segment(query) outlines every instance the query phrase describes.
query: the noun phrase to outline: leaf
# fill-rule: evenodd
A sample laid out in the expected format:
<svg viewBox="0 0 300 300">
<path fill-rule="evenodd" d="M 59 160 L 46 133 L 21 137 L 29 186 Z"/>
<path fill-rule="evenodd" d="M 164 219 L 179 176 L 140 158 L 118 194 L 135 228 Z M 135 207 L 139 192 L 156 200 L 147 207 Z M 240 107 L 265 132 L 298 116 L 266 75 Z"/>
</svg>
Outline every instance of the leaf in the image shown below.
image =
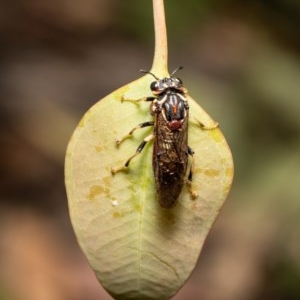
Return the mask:
<svg viewBox="0 0 300 300">
<path fill-rule="evenodd" d="M 233 164 L 231 154 L 223 135 L 218 128 L 213 130 L 204 130 L 200 127 L 199 121 L 208 127 L 215 123 L 197 103 L 188 96 L 190 110 L 189 133 L 189 144 L 194 151 L 194 166 L 193 188 L 199 195 L 196 200 L 191 200 L 189 190 L 184 186 L 177 205 L 168 211 L 160 207 L 157 200 L 152 167 L 152 143 L 148 143 L 142 153 L 131 162 L 129 170 L 112 175 L 111 168 L 122 166 L 134 154 L 142 139 L 151 133 L 152 128 L 144 128 L 136 131 L 132 137 L 127 139 L 117 148 L 114 140 L 121 137 L 140 123 L 152 120 L 149 110 L 149 103 L 143 102 L 136 103 L 122 102 L 122 98 L 135 99 L 151 96 L 150 85 L 153 80 L 152 75 L 146 75 L 112 93 L 94 105 L 85 115 L 75 130 L 67 149 L 65 165 L 65 178 L 71 221 L 79 243 L 103 287 L 117 300 L 158 300 L 169 299 L 186 281 L 194 268 L 206 237 L 230 189 L 233 175 Z M 168 76 L 167 65 L 167 44 L 163 0 L 153 0 L 155 33 L 155 47 L 154 60 L 151 70 L 159 79 Z"/>
<path fill-rule="evenodd" d="M 175 208 L 167 210 L 161 208 L 156 198 L 152 166 L 152 142 L 148 143 L 142 153 L 131 162 L 128 172 L 120 172 L 113 176 L 110 171 L 112 167 L 123 165 L 128 158 L 135 152 L 137 147 L 144 137 L 151 133 L 151 128 L 140 129 L 134 133 L 133 137 L 125 140 L 118 148 L 113 140 L 121 137 L 140 123 L 152 119 L 149 112 L 149 103 L 143 102 L 137 104 L 126 102 L 121 103 L 121 98 L 136 99 L 151 95 L 149 87 L 153 79 L 149 74 L 112 93 L 94 105 L 85 115 L 76 129 L 67 149 L 65 169 L 66 183 L 71 220 L 79 243 L 102 285 L 116 299 L 169 299 L 185 282 L 194 268 L 204 241 L 230 189 L 233 173 L 233 167 L 231 153 L 223 136 L 219 129 L 209 130 L 202 130 L 197 120 L 207 125 L 214 123 L 211 119 L 195 101 L 189 98 L 190 112 L 189 135 L 189 144 L 195 152 L 193 187 L 199 194 L 197 199 L 191 200 L 188 188 L 184 188 Z"/>
</svg>

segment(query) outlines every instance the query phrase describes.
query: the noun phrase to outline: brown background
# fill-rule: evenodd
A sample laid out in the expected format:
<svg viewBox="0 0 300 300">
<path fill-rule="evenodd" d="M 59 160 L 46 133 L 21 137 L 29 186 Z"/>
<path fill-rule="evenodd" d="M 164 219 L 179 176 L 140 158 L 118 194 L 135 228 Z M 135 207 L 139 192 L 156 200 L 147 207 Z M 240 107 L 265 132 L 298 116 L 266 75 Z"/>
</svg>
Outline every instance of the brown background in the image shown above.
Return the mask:
<svg viewBox="0 0 300 300">
<path fill-rule="evenodd" d="M 235 180 L 232 192 L 206 243 L 193 276 L 174 299 L 229 300 L 287 300 L 300 299 L 300 178 L 299 174 L 300 166 L 300 59 L 300 2 L 296 0 L 245 0 L 203 1 L 195 0 L 175 1 L 165 0 L 169 37 L 170 70 L 183 65 L 180 75 L 192 95 L 220 125 L 232 149 L 235 161 Z M 16 0 L 10 1 L 0 0 L 0 193 L 0 300 L 78 300 L 111 299 L 98 283 L 77 246 L 69 221 L 63 175 L 64 153 L 70 136 L 80 118 L 91 105 L 115 89 L 139 77 L 138 69 L 149 69 L 152 62 L 153 47 L 152 10 L 151 1 L 79 0 Z"/>
</svg>

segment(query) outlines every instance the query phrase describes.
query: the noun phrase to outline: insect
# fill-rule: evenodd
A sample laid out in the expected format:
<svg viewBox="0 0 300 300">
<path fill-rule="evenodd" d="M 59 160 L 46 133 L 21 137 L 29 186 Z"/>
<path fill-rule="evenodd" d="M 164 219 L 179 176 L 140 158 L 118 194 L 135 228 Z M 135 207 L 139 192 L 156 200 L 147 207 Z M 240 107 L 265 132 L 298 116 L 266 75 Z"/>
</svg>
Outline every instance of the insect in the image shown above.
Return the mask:
<svg viewBox="0 0 300 300">
<path fill-rule="evenodd" d="M 134 128 L 126 135 L 120 139 L 116 141 L 117 146 L 126 138 L 132 135 L 136 129 L 152 126 L 154 127 L 153 132 L 142 141 L 133 155 L 126 161 L 125 165 L 119 168 L 112 168 L 112 175 L 127 168 L 133 158 L 141 152 L 148 141 L 153 140 L 153 155 L 152 162 L 158 199 L 160 206 L 164 208 L 172 208 L 177 202 L 178 198 L 185 183 L 188 184 L 192 199 L 198 196 L 191 188 L 191 184 L 193 172 L 193 163 L 190 164 L 188 175 L 187 174 L 189 157 L 193 157 L 194 152 L 188 145 L 188 132 L 189 110 L 188 100 L 186 99 L 187 90 L 183 85 L 182 80 L 172 76 L 183 67 L 179 67 L 172 72 L 170 76 L 160 79 L 154 74 L 149 71 L 140 71 L 151 75 L 156 79 L 149 85 L 154 96 L 135 100 L 124 99 L 124 101 L 130 101 L 134 102 L 143 100 L 151 102 L 150 111 L 152 116 L 154 116 L 154 121 L 143 122 Z"/>
</svg>

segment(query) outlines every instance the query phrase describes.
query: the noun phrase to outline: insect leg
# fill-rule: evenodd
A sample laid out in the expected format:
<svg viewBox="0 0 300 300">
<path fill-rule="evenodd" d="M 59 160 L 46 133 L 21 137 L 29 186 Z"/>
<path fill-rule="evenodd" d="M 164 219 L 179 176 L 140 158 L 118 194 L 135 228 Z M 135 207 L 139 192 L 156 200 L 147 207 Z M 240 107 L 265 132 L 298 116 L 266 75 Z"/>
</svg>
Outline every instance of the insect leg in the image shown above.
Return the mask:
<svg viewBox="0 0 300 300">
<path fill-rule="evenodd" d="M 129 165 L 132 159 L 136 156 L 141 153 L 141 152 L 144 148 L 147 143 L 148 142 L 154 138 L 154 134 L 151 134 L 145 138 L 138 147 L 135 153 L 128 159 L 124 165 L 118 168 L 113 168 L 112 167 L 111 172 L 113 175 L 120 171 L 122 171 L 126 169 Z"/>
<path fill-rule="evenodd" d="M 187 183 L 188 185 L 191 198 L 194 199 L 198 196 L 197 192 L 192 189 L 192 179 L 193 175 L 194 163 L 193 157 L 194 153 L 193 149 L 189 146 L 188 147 L 188 153 L 191 157 L 191 163 L 188 178 Z"/>
<path fill-rule="evenodd" d="M 148 121 L 146 122 L 140 123 L 140 124 L 133 128 L 130 132 L 119 139 L 116 139 L 115 142 L 117 146 L 121 144 L 121 142 L 122 142 L 127 138 L 131 136 L 132 136 L 133 132 L 138 129 L 141 128 L 147 127 L 148 126 L 152 126 L 154 125 L 154 121 Z"/>
<path fill-rule="evenodd" d="M 191 183 L 192 180 L 193 172 L 194 163 L 193 162 L 193 157 L 194 153 L 193 149 L 189 146 L 188 147 L 188 154 L 192 157 L 192 161 L 188 177 L 188 179 Z"/>
<path fill-rule="evenodd" d="M 188 145 L 188 153 L 191 157 L 191 163 L 187 181 L 187 183 L 191 198 L 194 199 L 198 196 L 197 192 L 193 190 L 192 185 L 193 172 L 194 166 L 194 162 L 193 157 L 194 151 Z M 201 129 L 206 130 L 211 130 L 215 129 L 219 127 L 219 124 L 216 122 L 211 123 L 213 124 L 208 125 L 204 124 L 200 121 L 196 119 L 196 120 L 201 128 Z"/>
<path fill-rule="evenodd" d="M 211 130 L 215 129 L 219 127 L 219 123 L 213 121 L 213 123 L 209 125 L 207 125 L 196 119 L 196 120 L 201 128 L 201 129 L 206 130 Z"/>
<path fill-rule="evenodd" d="M 144 101 L 154 101 L 156 98 L 152 96 L 150 97 L 145 97 L 138 99 L 127 99 L 122 96 L 121 101 L 122 102 L 127 102 L 138 103 Z"/>
</svg>

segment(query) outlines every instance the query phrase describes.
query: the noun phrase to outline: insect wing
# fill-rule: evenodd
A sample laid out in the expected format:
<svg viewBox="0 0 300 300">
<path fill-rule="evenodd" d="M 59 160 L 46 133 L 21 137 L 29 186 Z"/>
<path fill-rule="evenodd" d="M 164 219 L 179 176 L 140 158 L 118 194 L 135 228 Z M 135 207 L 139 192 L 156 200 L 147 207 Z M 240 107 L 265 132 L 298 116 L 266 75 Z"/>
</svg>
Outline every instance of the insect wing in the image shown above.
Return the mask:
<svg viewBox="0 0 300 300">
<path fill-rule="evenodd" d="M 185 176 L 187 168 L 188 158 L 187 134 L 188 128 L 188 114 L 184 119 L 181 127 L 176 130 L 171 130 L 168 126 L 168 124 L 161 113 L 155 115 L 155 124 L 154 133 L 155 137 L 154 141 L 153 160 L 153 166 L 156 186 L 159 203 L 164 208 L 170 208 L 175 205 L 184 184 Z"/>
</svg>

